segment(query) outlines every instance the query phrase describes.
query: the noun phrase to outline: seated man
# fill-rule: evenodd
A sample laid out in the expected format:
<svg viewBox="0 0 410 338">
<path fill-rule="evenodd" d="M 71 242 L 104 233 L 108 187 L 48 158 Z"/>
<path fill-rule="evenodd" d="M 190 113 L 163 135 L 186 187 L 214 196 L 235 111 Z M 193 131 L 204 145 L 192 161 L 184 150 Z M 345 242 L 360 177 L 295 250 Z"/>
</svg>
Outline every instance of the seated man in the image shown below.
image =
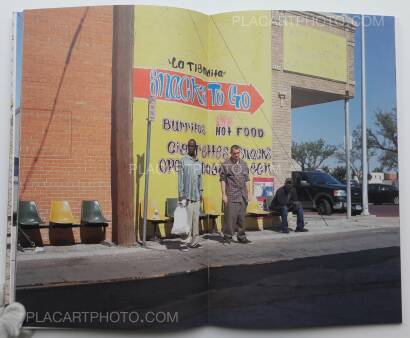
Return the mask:
<svg viewBox="0 0 410 338">
<path fill-rule="evenodd" d="M 270 210 L 274 211 L 279 210 L 281 215 L 281 229 L 283 233 L 289 233 L 287 215 L 288 217 L 288 211 L 294 211 L 297 215 L 297 226 L 295 232 L 304 232 L 309 231 L 304 228 L 304 213 L 301 204 L 298 200 L 296 189 L 294 188 L 292 183 L 292 179 L 287 178 L 284 185 L 277 190 L 270 206 Z"/>
</svg>

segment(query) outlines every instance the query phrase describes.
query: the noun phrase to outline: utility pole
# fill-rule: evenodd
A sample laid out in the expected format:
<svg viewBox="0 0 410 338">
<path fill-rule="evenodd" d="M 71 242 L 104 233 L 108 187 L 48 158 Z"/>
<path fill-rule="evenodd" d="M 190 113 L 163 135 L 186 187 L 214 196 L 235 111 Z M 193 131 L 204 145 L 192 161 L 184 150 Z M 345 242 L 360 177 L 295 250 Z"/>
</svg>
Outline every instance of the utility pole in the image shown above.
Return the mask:
<svg viewBox="0 0 410 338">
<path fill-rule="evenodd" d="M 136 243 L 134 201 L 134 186 L 135 182 L 134 171 L 129 169 L 133 163 L 133 144 L 132 115 L 133 111 L 132 102 L 132 95 L 133 81 L 132 77 L 133 63 L 134 23 L 134 6 L 129 5 L 113 6 L 113 36 L 112 69 L 112 105 L 111 128 L 111 187 L 112 209 L 112 239 L 117 245 L 126 246 L 132 246 Z"/>
<path fill-rule="evenodd" d="M 347 212 L 347 218 L 350 219 L 351 217 L 351 181 L 350 183 L 351 177 L 350 152 L 350 118 L 349 113 L 350 115 L 349 106 L 349 93 L 350 92 L 346 91 L 344 103 L 345 117 L 345 142 L 346 164 L 346 184 L 347 200 L 347 204 L 346 208 Z"/>
<path fill-rule="evenodd" d="M 367 147 L 367 123 L 366 100 L 366 74 L 365 45 L 365 25 L 364 14 L 361 17 L 361 97 L 362 105 L 361 109 L 362 135 L 362 205 L 363 210 L 361 215 L 369 215 L 368 204 L 368 170 Z"/>
</svg>

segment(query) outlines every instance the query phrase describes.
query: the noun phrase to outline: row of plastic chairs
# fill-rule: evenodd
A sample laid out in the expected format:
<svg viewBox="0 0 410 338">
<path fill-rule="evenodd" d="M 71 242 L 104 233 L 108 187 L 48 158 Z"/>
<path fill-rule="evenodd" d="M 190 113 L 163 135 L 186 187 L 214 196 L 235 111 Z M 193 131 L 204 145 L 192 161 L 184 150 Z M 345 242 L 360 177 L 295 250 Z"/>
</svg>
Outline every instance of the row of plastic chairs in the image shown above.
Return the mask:
<svg viewBox="0 0 410 338">
<path fill-rule="evenodd" d="M 22 228 L 37 227 L 44 224 L 44 223 L 39 213 L 36 203 L 33 201 L 19 201 L 18 218 L 18 223 Z M 50 209 L 49 221 L 51 225 L 74 225 L 78 223 L 74 217 L 68 201 L 52 201 Z M 108 224 L 109 220 L 105 218 L 102 212 L 102 209 L 98 201 L 94 200 L 83 200 L 81 207 L 81 219 L 80 223 L 86 225 L 101 225 Z M 208 217 L 215 218 L 222 215 L 223 213 L 215 210 L 217 208 L 209 208 L 208 201 L 203 201 L 206 211 L 205 213 L 201 205 L 200 218 L 204 218 Z M 174 211 L 177 205 L 178 199 L 176 198 L 166 198 L 166 204 L 165 217 L 172 220 Z M 259 208 L 258 213 L 264 212 Z M 251 210 L 250 213 L 256 213 L 256 211 Z"/>
<path fill-rule="evenodd" d="M 203 208 L 201 204 L 200 213 L 200 218 L 204 218 L 208 217 L 215 218 L 223 215 L 223 212 L 218 211 L 210 202 L 208 199 L 204 199 Z M 247 213 L 250 215 L 255 215 L 259 216 L 271 214 L 268 209 L 262 209 L 256 199 L 249 201 L 247 209 Z M 178 198 L 167 198 L 166 201 L 165 217 L 172 219 L 176 207 L 178 202 Z M 274 197 L 270 197 L 265 203 L 269 203 L 268 206 L 273 198 Z"/>
<path fill-rule="evenodd" d="M 174 212 L 177 206 L 178 202 L 178 198 L 168 198 L 167 197 L 166 202 L 165 216 L 171 219 L 173 218 Z M 221 215 L 222 214 L 216 211 L 207 210 L 206 214 L 203 209 L 202 205 L 201 204 L 200 211 L 200 218 L 211 217 L 217 217 Z"/>
<path fill-rule="evenodd" d="M 41 217 L 36 204 L 34 201 L 19 201 L 18 216 L 17 222 L 19 226 L 26 229 L 31 228 L 47 227 Z M 72 213 L 70 205 L 68 201 L 52 201 L 51 204 L 49 218 L 50 226 L 66 226 L 71 227 L 79 224 Z M 109 220 L 104 217 L 101 206 L 97 200 L 83 200 L 81 207 L 81 225 L 90 226 L 96 225 L 101 226 L 108 226 Z"/>
</svg>

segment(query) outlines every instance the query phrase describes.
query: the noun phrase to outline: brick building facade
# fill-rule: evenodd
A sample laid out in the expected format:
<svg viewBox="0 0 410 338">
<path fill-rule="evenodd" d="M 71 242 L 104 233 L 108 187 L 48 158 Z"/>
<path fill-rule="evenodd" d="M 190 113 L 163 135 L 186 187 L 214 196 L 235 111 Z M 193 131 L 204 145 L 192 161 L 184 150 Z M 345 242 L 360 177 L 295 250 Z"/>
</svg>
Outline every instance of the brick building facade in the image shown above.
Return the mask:
<svg viewBox="0 0 410 338">
<path fill-rule="evenodd" d="M 81 201 L 86 199 L 99 200 L 107 218 L 112 219 L 112 181 L 111 172 L 112 152 L 111 135 L 113 24 L 113 7 L 89 7 L 26 11 L 24 17 L 22 77 L 20 168 L 20 200 L 36 200 L 42 218 L 47 224 L 51 200 L 68 200 L 75 216 L 79 221 Z M 279 184 L 288 176 L 294 164 L 291 160 L 291 108 L 343 99 L 354 96 L 354 24 L 345 17 L 334 17 L 310 12 L 272 11 L 272 69 L 273 165 L 278 169 L 276 177 Z M 298 23 L 346 38 L 347 64 L 347 81 L 341 81 L 288 71 L 284 67 L 284 40 L 283 21 L 291 17 L 299 18 Z M 76 243 L 83 241 L 79 229 L 73 229 L 73 237 Z M 48 231 L 42 230 L 41 236 L 45 244 L 49 243 Z M 106 239 L 112 240 L 112 227 L 109 223 Z"/>
<path fill-rule="evenodd" d="M 80 220 L 81 201 L 86 199 L 99 200 L 107 218 L 111 219 L 111 155 L 110 150 L 111 134 L 112 24 L 112 7 L 88 7 L 25 11 L 24 22 L 22 68 L 20 170 L 20 200 L 32 200 L 36 202 L 43 220 L 48 223 L 51 200 L 68 200 L 75 217 Z M 79 229 L 73 229 L 76 243 L 81 241 Z M 43 243 L 48 243 L 48 231 L 42 230 Z M 111 226 L 107 232 L 107 238 L 111 239 Z"/>
</svg>

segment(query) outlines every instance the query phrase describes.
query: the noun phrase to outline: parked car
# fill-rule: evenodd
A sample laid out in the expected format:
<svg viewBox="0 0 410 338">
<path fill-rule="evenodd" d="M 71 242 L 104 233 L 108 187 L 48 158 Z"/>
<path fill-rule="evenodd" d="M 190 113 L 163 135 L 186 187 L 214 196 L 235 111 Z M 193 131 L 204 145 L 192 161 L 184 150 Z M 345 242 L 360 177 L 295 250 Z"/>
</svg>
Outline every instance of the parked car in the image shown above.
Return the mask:
<svg viewBox="0 0 410 338">
<path fill-rule="evenodd" d="M 341 211 L 346 210 L 347 200 L 346 185 L 341 183 L 337 179 L 323 171 L 293 171 L 292 176 L 293 182 L 298 194 L 298 197 L 305 209 L 316 210 L 321 214 L 326 215 L 330 215 L 336 210 Z M 351 193 L 352 199 L 351 203 L 352 209 L 352 214 L 359 214 L 362 210 L 362 197 L 361 188 L 351 187 Z"/>
<path fill-rule="evenodd" d="M 379 204 L 388 203 L 392 203 L 398 205 L 399 203 L 399 191 L 397 187 L 392 185 L 380 184 L 368 184 L 368 199 L 370 203 Z"/>
</svg>

